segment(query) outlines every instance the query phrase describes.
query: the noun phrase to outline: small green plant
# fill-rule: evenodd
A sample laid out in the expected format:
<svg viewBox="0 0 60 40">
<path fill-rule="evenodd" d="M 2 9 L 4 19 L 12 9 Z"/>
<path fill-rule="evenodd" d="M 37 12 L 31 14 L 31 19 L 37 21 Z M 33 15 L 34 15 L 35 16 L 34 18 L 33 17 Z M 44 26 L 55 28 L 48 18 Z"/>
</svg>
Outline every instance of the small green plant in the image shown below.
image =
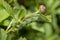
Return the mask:
<svg viewBox="0 0 60 40">
<path fill-rule="evenodd" d="M 60 0 L 0 0 L 0 40 L 60 40 L 60 3 L 59 5 L 60 1 Z"/>
</svg>

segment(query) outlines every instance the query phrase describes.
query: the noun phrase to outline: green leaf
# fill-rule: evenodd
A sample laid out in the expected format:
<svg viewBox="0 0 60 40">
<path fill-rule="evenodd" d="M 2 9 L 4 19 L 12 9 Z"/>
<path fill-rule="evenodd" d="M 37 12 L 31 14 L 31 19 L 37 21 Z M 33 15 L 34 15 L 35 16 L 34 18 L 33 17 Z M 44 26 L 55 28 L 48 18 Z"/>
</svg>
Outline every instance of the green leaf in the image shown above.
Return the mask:
<svg viewBox="0 0 60 40">
<path fill-rule="evenodd" d="M 25 10 L 24 6 L 21 6 L 21 9 L 18 15 L 18 18 L 21 19 L 25 17 L 27 13 L 26 8 Z"/>
<path fill-rule="evenodd" d="M 0 40 L 6 40 L 7 36 L 6 32 L 2 29 L 0 29 Z"/>
<path fill-rule="evenodd" d="M 0 12 L 0 22 L 1 22 L 5 19 L 9 17 L 9 16 L 8 12 L 4 9 L 1 9 Z"/>
<path fill-rule="evenodd" d="M 45 32 L 44 29 L 43 24 L 39 24 L 35 22 L 34 22 L 30 24 L 32 28 L 33 29 L 41 32 Z"/>
<path fill-rule="evenodd" d="M 28 40 L 25 38 L 21 37 L 17 40 Z"/>
<path fill-rule="evenodd" d="M 40 15 L 40 16 L 38 20 L 44 22 L 49 22 L 49 21 L 46 17 L 45 15 L 41 14 Z"/>
<path fill-rule="evenodd" d="M 58 35 L 54 34 L 47 39 L 48 40 L 58 40 L 57 37 L 58 39 Z"/>
<path fill-rule="evenodd" d="M 60 4 L 59 5 L 60 1 L 58 0 L 56 0 L 52 6 L 51 10 L 52 9 L 55 10 Z"/>
<path fill-rule="evenodd" d="M 56 13 L 60 14 L 60 8 L 56 10 Z"/>
<path fill-rule="evenodd" d="M 7 39 L 5 40 L 12 40 L 14 36 L 15 35 L 10 33 L 7 35 Z"/>
<path fill-rule="evenodd" d="M 14 17 L 14 13 L 11 7 L 7 2 L 3 2 L 3 5 L 4 7 L 10 15 L 10 16 Z"/>
<path fill-rule="evenodd" d="M 54 0 L 48 0 L 46 5 L 49 7 L 51 7 L 54 2 Z"/>
<path fill-rule="evenodd" d="M 48 22 L 52 22 L 52 18 L 51 15 L 47 15 L 46 18 L 50 21 Z"/>
<path fill-rule="evenodd" d="M 13 17 L 14 15 L 14 13 L 11 7 L 6 1 L 2 0 L 0 0 L 1 4 L 0 5 L 4 7 L 10 15 L 11 16 Z"/>
<path fill-rule="evenodd" d="M 46 37 L 50 37 L 51 36 L 53 31 L 52 32 L 52 28 L 51 24 L 45 23 L 44 28 L 45 26 L 45 31 Z"/>
<path fill-rule="evenodd" d="M 8 26 L 10 22 L 9 20 L 4 20 L 3 24 L 4 26 Z"/>
<path fill-rule="evenodd" d="M 57 24 L 57 21 L 56 14 L 53 14 L 52 17 L 52 24 L 54 29 L 56 33 L 59 33 L 59 28 Z"/>
</svg>

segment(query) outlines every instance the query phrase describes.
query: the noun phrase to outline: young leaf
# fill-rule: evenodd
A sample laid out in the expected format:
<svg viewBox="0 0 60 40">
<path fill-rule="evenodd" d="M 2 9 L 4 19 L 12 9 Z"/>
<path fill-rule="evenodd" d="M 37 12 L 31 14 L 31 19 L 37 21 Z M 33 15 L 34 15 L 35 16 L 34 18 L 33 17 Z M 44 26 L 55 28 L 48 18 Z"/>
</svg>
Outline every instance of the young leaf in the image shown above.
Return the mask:
<svg viewBox="0 0 60 40">
<path fill-rule="evenodd" d="M 54 2 L 54 0 L 48 0 L 46 5 L 49 7 L 51 7 Z"/>
<path fill-rule="evenodd" d="M 4 1 L 3 4 L 3 6 L 7 11 L 10 15 L 10 16 L 14 17 L 14 13 L 11 7 L 8 3 Z"/>
<path fill-rule="evenodd" d="M 21 19 L 25 17 L 27 13 L 26 9 L 22 6 L 21 5 L 21 10 L 18 16 L 19 19 Z"/>
<path fill-rule="evenodd" d="M 4 7 L 10 15 L 11 16 L 13 17 L 14 15 L 14 13 L 11 7 L 6 1 L 2 0 L 0 0 L 1 4 L 0 2 L 0 5 Z"/>
<path fill-rule="evenodd" d="M 28 40 L 25 38 L 21 37 L 17 40 Z"/>
<path fill-rule="evenodd" d="M 3 24 L 4 26 L 8 26 L 10 22 L 9 20 L 4 20 Z"/>
<path fill-rule="evenodd" d="M 30 24 L 32 27 L 32 29 L 42 32 L 46 32 L 44 30 L 43 24 L 39 24 L 35 22 L 34 22 Z"/>
<path fill-rule="evenodd" d="M 9 17 L 9 16 L 8 12 L 4 9 L 1 9 L 0 12 L 0 22 L 1 22 L 8 17 Z"/>
<path fill-rule="evenodd" d="M 0 40 L 6 40 L 7 36 L 6 32 L 2 29 L 0 29 Z"/>
<path fill-rule="evenodd" d="M 45 25 L 45 33 L 47 38 L 51 36 L 53 31 L 52 32 L 52 28 L 51 24 L 45 23 L 44 27 Z"/>
<path fill-rule="evenodd" d="M 57 6 L 58 7 L 60 5 L 60 3 L 59 5 L 60 1 L 58 0 L 56 0 L 52 6 L 51 10 L 52 9 L 55 10 Z"/>
</svg>

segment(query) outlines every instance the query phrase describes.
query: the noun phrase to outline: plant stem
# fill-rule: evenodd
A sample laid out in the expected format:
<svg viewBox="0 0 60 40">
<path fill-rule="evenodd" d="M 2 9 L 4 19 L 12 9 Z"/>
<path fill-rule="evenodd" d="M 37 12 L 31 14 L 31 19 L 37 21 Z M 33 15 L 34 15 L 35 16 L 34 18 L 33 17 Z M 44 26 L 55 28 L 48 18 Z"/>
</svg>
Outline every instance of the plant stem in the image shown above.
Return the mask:
<svg viewBox="0 0 60 40">
<path fill-rule="evenodd" d="M 12 25 L 14 20 L 12 18 L 12 20 L 6 30 L 7 32 L 9 29 L 9 27 L 10 29 Z"/>
</svg>

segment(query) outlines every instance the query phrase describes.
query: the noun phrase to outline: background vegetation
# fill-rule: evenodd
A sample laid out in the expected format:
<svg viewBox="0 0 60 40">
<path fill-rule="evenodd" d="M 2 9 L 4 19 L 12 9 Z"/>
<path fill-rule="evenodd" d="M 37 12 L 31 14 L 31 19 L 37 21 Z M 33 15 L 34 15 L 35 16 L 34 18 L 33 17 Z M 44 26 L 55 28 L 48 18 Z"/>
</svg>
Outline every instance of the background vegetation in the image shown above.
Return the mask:
<svg viewBox="0 0 60 40">
<path fill-rule="evenodd" d="M 60 0 L 0 0 L 0 40 L 60 40 Z"/>
</svg>

